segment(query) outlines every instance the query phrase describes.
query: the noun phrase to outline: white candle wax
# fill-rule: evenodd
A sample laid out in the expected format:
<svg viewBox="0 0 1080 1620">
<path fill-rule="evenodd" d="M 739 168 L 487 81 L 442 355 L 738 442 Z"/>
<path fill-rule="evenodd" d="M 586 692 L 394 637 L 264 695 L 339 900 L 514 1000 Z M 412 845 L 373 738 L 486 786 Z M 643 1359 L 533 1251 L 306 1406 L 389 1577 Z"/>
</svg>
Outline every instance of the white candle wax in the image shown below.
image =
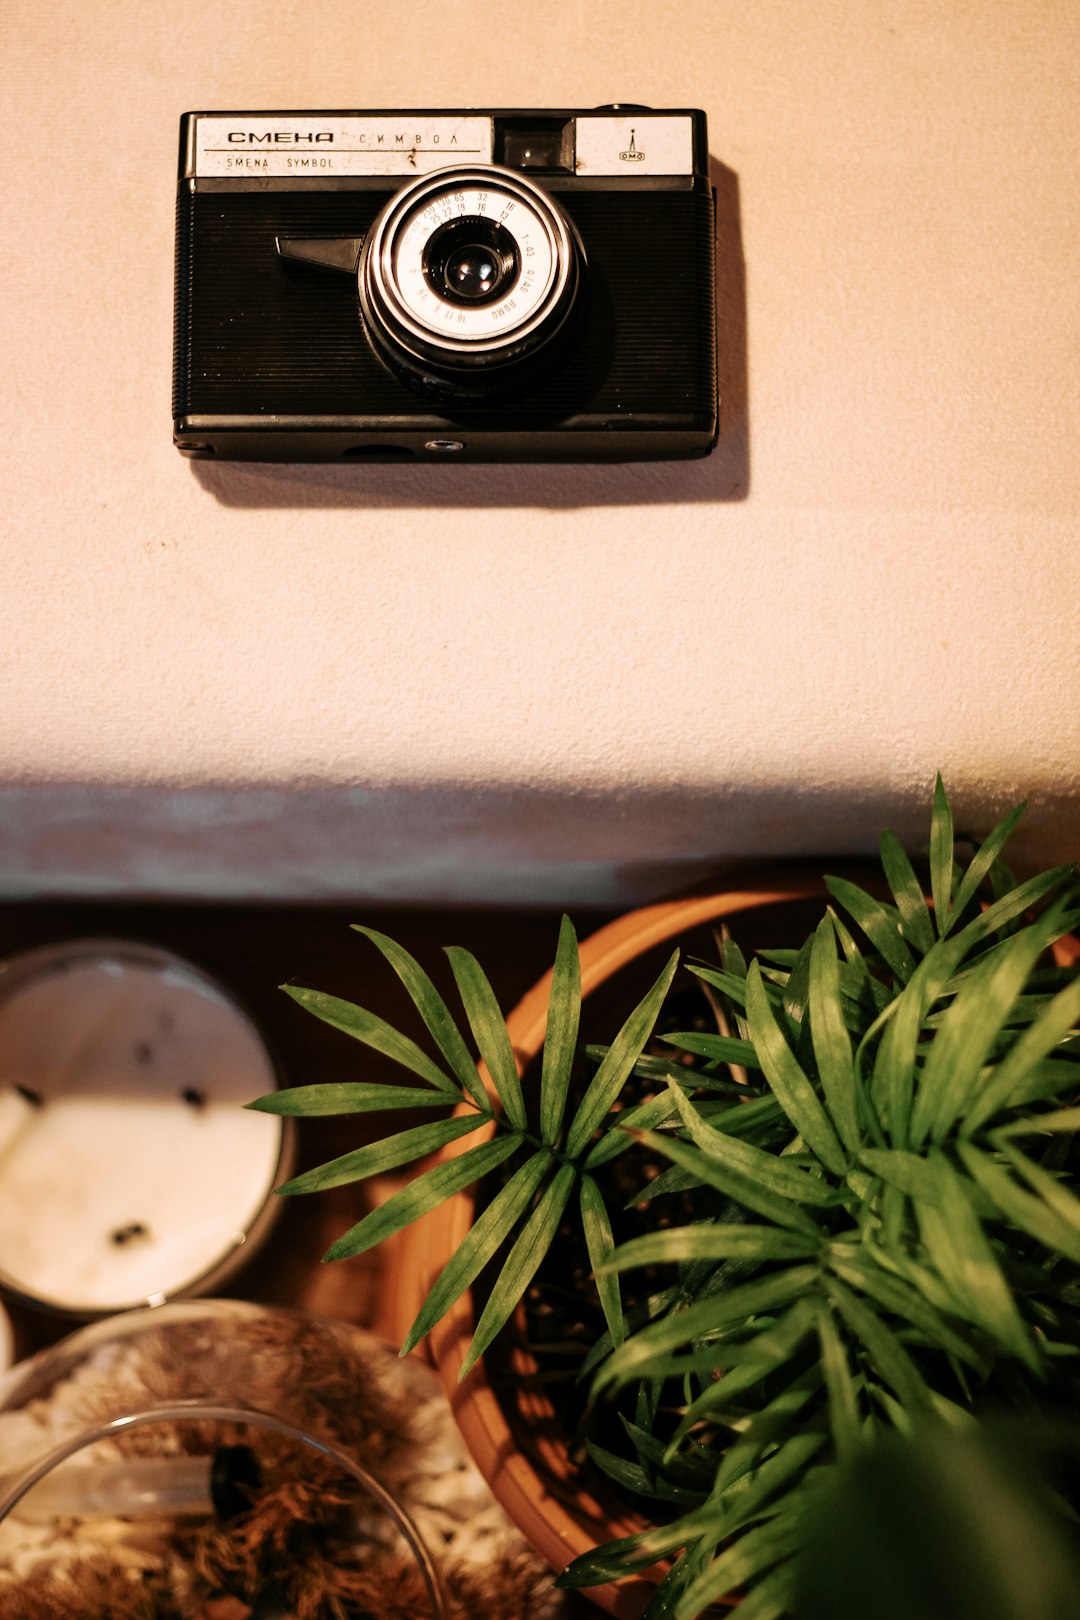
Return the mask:
<svg viewBox="0 0 1080 1620">
<path fill-rule="evenodd" d="M 280 1119 L 244 1110 L 242 1104 L 275 1088 L 274 1068 L 252 1023 L 216 984 L 179 959 L 145 946 L 89 941 L 12 958 L 0 971 L 0 1276 L 8 1286 L 45 1304 L 87 1314 L 118 1310 L 193 1290 L 247 1242 L 279 1174 L 283 1136 Z"/>
</svg>

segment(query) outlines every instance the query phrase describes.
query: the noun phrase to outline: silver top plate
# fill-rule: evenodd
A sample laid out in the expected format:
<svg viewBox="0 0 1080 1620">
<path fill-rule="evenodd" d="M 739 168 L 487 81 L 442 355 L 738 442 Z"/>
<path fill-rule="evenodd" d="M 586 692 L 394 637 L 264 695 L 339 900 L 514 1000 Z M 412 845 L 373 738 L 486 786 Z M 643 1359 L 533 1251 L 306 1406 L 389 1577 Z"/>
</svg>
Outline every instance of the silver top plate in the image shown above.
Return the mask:
<svg viewBox="0 0 1080 1620">
<path fill-rule="evenodd" d="M 495 144 L 495 119 L 490 115 L 466 113 L 324 114 L 316 113 L 199 114 L 194 121 L 194 175 L 200 178 L 288 177 L 312 180 L 373 175 L 416 176 L 457 165 L 467 166 L 492 164 Z M 636 111 L 616 114 L 582 114 L 573 119 L 576 173 L 584 177 L 681 176 L 694 173 L 694 125 L 690 115 Z"/>
</svg>

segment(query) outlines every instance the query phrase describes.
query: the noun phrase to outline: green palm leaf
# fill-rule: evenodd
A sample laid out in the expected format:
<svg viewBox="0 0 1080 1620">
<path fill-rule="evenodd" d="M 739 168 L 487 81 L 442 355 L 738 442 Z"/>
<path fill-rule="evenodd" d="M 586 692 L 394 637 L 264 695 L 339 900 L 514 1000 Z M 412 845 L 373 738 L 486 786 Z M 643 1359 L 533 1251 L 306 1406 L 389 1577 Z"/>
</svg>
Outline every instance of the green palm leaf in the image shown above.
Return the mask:
<svg viewBox="0 0 1080 1620">
<path fill-rule="evenodd" d="M 787 1124 L 787 1117 L 771 1092 L 759 1097 L 744 1097 L 733 1106 L 727 1101 L 695 1101 L 695 1107 L 702 1120 L 727 1137 L 741 1137 L 754 1134 L 764 1127 Z"/>
<path fill-rule="evenodd" d="M 655 1423 L 659 1401 L 643 1400 L 645 1392 L 657 1393 L 658 1380 L 653 1379 L 649 1384 L 639 1384 L 637 1410 L 640 1421 L 632 1423 L 623 1412 L 619 1414 L 620 1423 L 642 1463 L 666 1470 L 673 1481 L 698 1490 L 711 1487 L 715 1473 L 715 1459 L 708 1447 L 692 1444 L 690 1448 L 674 1457 L 668 1457 L 668 1449 L 652 1432 L 651 1427 L 641 1426 Z"/>
<path fill-rule="evenodd" d="M 817 1403 L 823 1387 L 823 1376 L 819 1361 L 814 1361 L 771 1398 L 762 1397 L 766 1404 L 756 1403 L 752 1415 L 741 1417 L 733 1427 L 737 1435 L 723 1452 L 719 1460 L 711 1498 L 718 1502 L 734 1486 L 742 1487 L 761 1465 L 763 1457 L 786 1438 L 799 1431 L 807 1407 Z M 800 1298 L 796 1309 L 807 1323 L 810 1332 L 815 1332 L 820 1300 L 816 1292 L 812 1296 Z M 727 1375 L 712 1387 L 718 1392 L 731 1375 Z M 705 1410 L 704 1396 L 696 1404 Z"/>
<path fill-rule="evenodd" d="M 826 916 L 819 925 L 813 939 L 808 996 L 812 1042 L 819 1077 L 832 1120 L 848 1154 L 857 1153 L 860 1133 L 851 1042 L 841 1013 L 840 990 L 840 972 L 833 927 Z"/>
<path fill-rule="evenodd" d="M 786 1228 L 820 1239 L 823 1235 L 814 1220 L 799 1207 L 788 1190 L 791 1177 L 797 1178 L 796 1192 L 802 1201 L 818 1204 L 835 1202 L 835 1194 L 812 1177 L 749 1145 L 730 1141 L 727 1146 L 734 1149 L 748 1148 L 756 1168 L 748 1172 L 737 1165 L 731 1154 L 721 1158 L 659 1133 L 635 1133 L 649 1147 L 671 1159 L 678 1168 L 689 1173 L 697 1184 L 709 1186 L 742 1203 L 755 1213 Z"/>
<path fill-rule="evenodd" d="M 594 1395 L 611 1384 L 623 1384 L 638 1374 L 647 1375 L 651 1358 L 720 1331 L 731 1323 L 788 1304 L 816 1283 L 819 1271 L 815 1265 L 791 1266 L 786 1270 L 732 1289 L 726 1293 L 694 1304 L 650 1324 L 618 1347 L 599 1371 L 594 1382 Z"/>
<path fill-rule="evenodd" d="M 957 889 L 953 903 L 954 915 L 960 915 L 975 897 L 979 889 L 1026 810 L 1026 800 L 1011 810 L 994 828 L 976 852 Z"/>
<path fill-rule="evenodd" d="M 740 1600 L 738 1607 L 738 1620 L 783 1620 L 790 1615 L 791 1607 L 797 1588 L 797 1580 L 794 1561 L 788 1560 L 778 1566 L 756 1582 L 752 1590 Z"/>
<path fill-rule="evenodd" d="M 486 1065 L 507 1118 L 515 1130 L 525 1131 L 526 1115 L 514 1053 L 504 1020 L 486 974 L 472 953 L 460 947 L 448 947 L 446 951 L 480 1055 Z"/>
<path fill-rule="evenodd" d="M 404 1087 L 392 1084 L 357 1083 L 321 1083 L 281 1089 L 246 1104 L 247 1109 L 278 1115 L 305 1117 L 339 1116 L 396 1109 L 450 1106 L 455 1099 L 445 1091 Z"/>
<path fill-rule="evenodd" d="M 668 1447 L 672 1452 L 704 1417 L 712 1418 L 761 1385 L 765 1377 L 783 1368 L 817 1325 L 818 1298 L 801 1297 L 781 1315 L 750 1338 L 737 1341 L 730 1339 L 713 1340 L 707 1351 L 694 1351 L 680 1359 L 707 1374 L 723 1368 L 724 1377 L 714 1378 L 687 1407 Z M 810 1379 L 798 1380 L 757 1413 L 765 1431 L 784 1426 L 803 1409 L 820 1384 L 820 1373 L 816 1370 Z M 747 1449 L 742 1441 L 725 1454 L 713 1491 L 727 1487 L 740 1473 L 740 1445 L 746 1469 L 752 1466 L 747 1457 L 758 1458 L 757 1440 Z M 656 1357 L 649 1371 L 663 1369 L 676 1377 L 678 1370 L 676 1358 Z"/>
<path fill-rule="evenodd" d="M 787 1514 L 749 1530 L 712 1563 L 685 1593 L 676 1612 L 679 1620 L 696 1620 L 710 1604 L 734 1591 L 750 1579 L 793 1555 L 802 1546 L 803 1532 L 794 1515 Z"/>
<path fill-rule="evenodd" d="M 678 1301 L 683 1291 L 678 1286 L 657 1291 L 625 1313 L 628 1327 L 636 1330 L 645 1322 L 657 1319 L 670 1307 Z M 610 1334 L 606 1329 L 587 1352 L 578 1370 L 577 1381 L 580 1382 L 591 1374 L 599 1363 L 610 1354 L 612 1347 Z"/>
<path fill-rule="evenodd" d="M 688 1540 L 701 1533 L 702 1526 L 694 1515 L 689 1515 L 664 1528 L 655 1527 L 613 1540 L 574 1559 L 556 1579 L 554 1584 L 561 1589 L 577 1590 L 621 1577 L 645 1569 L 684 1545 Z"/>
<path fill-rule="evenodd" d="M 642 1266 L 692 1261 L 737 1258 L 761 1261 L 811 1258 L 820 1250 L 822 1238 L 760 1225 L 737 1225 L 706 1222 L 699 1225 L 677 1228 L 663 1228 L 630 1240 L 616 1248 L 606 1262 L 595 1268 L 602 1275 Z"/>
<path fill-rule="evenodd" d="M 809 986 L 810 964 L 813 941 L 812 935 L 803 944 L 796 955 L 783 989 L 782 1005 L 792 1026 L 803 1025 Z"/>
<path fill-rule="evenodd" d="M 426 972 L 409 952 L 387 936 L 369 927 L 353 925 L 355 929 L 375 945 L 397 974 L 458 1081 L 480 1107 L 486 1109 L 488 1104 L 474 1061 L 447 1006 Z"/>
<path fill-rule="evenodd" d="M 1076 868 L 1068 863 L 1048 870 L 1011 889 L 972 919 L 955 937 L 963 943 L 965 952 L 997 932 L 1029 910 L 1067 880 L 1075 878 Z M 1063 911 L 1057 925 L 1057 932 L 1051 937 L 1058 938 L 1071 927 L 1071 917 Z"/>
<path fill-rule="evenodd" d="M 700 1554 L 712 1555 L 713 1545 L 699 1538 L 697 1542 L 681 1550 L 673 1560 L 670 1567 L 652 1593 L 645 1609 L 641 1611 L 641 1620 L 677 1620 L 680 1604 L 687 1589 L 700 1574 L 708 1558 Z"/>
<path fill-rule="evenodd" d="M 1049 1001 L 1044 1010 L 1024 1031 L 997 1065 L 974 1100 L 961 1126 L 965 1133 L 971 1134 L 999 1112 L 1010 1105 L 1030 1072 L 1070 1034 L 1080 1019 L 1080 976 Z"/>
<path fill-rule="evenodd" d="M 943 937 L 950 926 L 954 878 L 954 829 L 950 804 L 939 772 L 936 778 L 931 818 L 930 857 L 931 890 L 938 933 Z"/>
<path fill-rule="evenodd" d="M 736 1401 L 749 1390 L 755 1389 L 769 1370 L 788 1359 L 791 1351 L 777 1352 L 769 1363 L 758 1353 L 757 1340 L 737 1342 L 733 1339 L 719 1338 L 706 1342 L 702 1347 L 675 1354 L 654 1357 L 649 1364 L 649 1380 L 672 1378 L 706 1380 L 706 1389 L 693 1403 L 694 1418 L 679 1425 L 668 1451 L 673 1452 L 689 1434 L 698 1418 L 708 1412 L 714 1412 Z M 685 1416 L 688 1420 L 691 1408 L 687 1408 Z M 722 1372 L 723 1377 L 713 1377 Z"/>
<path fill-rule="evenodd" d="M 1006 946 L 964 983 L 937 1028 L 923 1067 L 921 1080 L 912 1111 L 910 1137 L 916 1147 L 928 1136 L 940 1144 L 964 1112 L 995 1040 L 1045 946 L 1046 923 L 1034 925 L 1010 938 Z"/>
<path fill-rule="evenodd" d="M 724 994 L 738 1007 L 743 1008 L 745 1001 L 745 972 L 736 972 L 726 969 L 714 969 L 697 963 L 688 964 L 689 971 L 697 978 Z M 770 982 L 768 989 L 769 998 L 778 1004 L 782 1004 L 782 990 Z"/>
<path fill-rule="evenodd" d="M 898 1147 L 865 1147 L 858 1157 L 858 1162 L 893 1187 L 897 1187 L 909 1198 L 941 1207 L 942 1193 L 938 1172 L 921 1153 L 909 1153 Z"/>
<path fill-rule="evenodd" d="M 862 954 L 852 934 L 838 914 L 833 906 L 827 906 L 826 912 L 835 932 L 846 962 L 859 972 L 860 978 L 866 975 L 868 971 Z"/>
<path fill-rule="evenodd" d="M 723 1077 L 714 1072 L 711 1063 L 706 1070 L 692 1068 L 677 1058 L 667 1058 L 659 1055 L 643 1054 L 637 1059 L 632 1072 L 641 1080 L 662 1085 L 673 1079 L 688 1089 L 729 1099 L 747 1096 L 746 1083 Z M 585 1055 L 593 1063 L 600 1063 L 610 1048 L 600 1044 L 587 1044 L 584 1049 Z M 656 1040 L 664 1039 L 654 1032 Z"/>
<path fill-rule="evenodd" d="M 641 1620 L 675 1620 L 679 1604 L 685 1592 L 694 1579 L 700 1574 L 713 1550 L 712 1544 L 700 1539 L 695 1543 L 685 1548 L 678 1555 L 654 1592 L 641 1616 Z"/>
<path fill-rule="evenodd" d="M 882 958 L 903 983 L 910 977 L 916 965 L 901 933 L 899 913 L 872 898 L 866 891 L 848 880 L 827 875 L 825 882 L 829 892 L 848 912 L 874 945 Z"/>
<path fill-rule="evenodd" d="M 553 1240 L 574 1183 L 576 1172 L 572 1165 L 562 1164 L 548 1184 L 505 1261 L 482 1313 L 458 1378 L 464 1379 L 513 1312 Z"/>
<path fill-rule="evenodd" d="M 580 966 L 577 940 L 570 919 L 562 918 L 549 1000 L 541 1079 L 540 1118 L 542 1140 L 549 1145 L 556 1144 L 561 1129 L 577 1041 L 580 1015 Z"/>
<path fill-rule="evenodd" d="M 961 1142 L 958 1146 L 959 1155 L 972 1180 L 982 1189 L 1005 1218 L 1040 1242 L 1053 1253 L 1059 1252 L 1080 1264 L 1080 1202 L 1055 1183 L 1056 1190 L 1071 1201 L 1071 1219 L 1038 1196 L 1028 1192 L 1017 1185 L 1007 1171 L 969 1142 Z"/>
<path fill-rule="evenodd" d="M 843 1344 L 829 1307 L 823 1301 L 818 1308 L 816 1325 L 819 1339 L 821 1362 L 828 1397 L 830 1425 L 837 1453 L 841 1459 L 851 1457 L 859 1447 L 861 1432 L 858 1393 Z"/>
<path fill-rule="evenodd" d="M 831 1122 L 814 1090 L 786 1041 L 763 990 L 759 966 L 756 962 L 751 965 L 747 978 L 747 1012 L 752 1038 L 760 1056 L 766 1077 L 775 1095 L 791 1121 L 810 1149 L 834 1175 L 843 1176 L 847 1166 L 846 1156 Z"/>
<path fill-rule="evenodd" d="M 998 1143 L 1015 1136 L 1059 1132 L 1071 1133 L 1080 1129 L 1080 1107 L 1073 1107 L 1034 1115 L 999 1128 L 992 1133 L 993 1140 Z"/>
<path fill-rule="evenodd" d="M 900 915 L 903 932 L 908 942 L 923 955 L 932 948 L 935 937 L 934 927 L 920 884 L 905 850 L 893 833 L 887 829 L 881 834 L 880 851 L 882 866 Z"/>
<path fill-rule="evenodd" d="M 541 1149 L 534 1153 L 517 1171 L 474 1222 L 463 1242 L 443 1268 L 431 1289 L 402 1346 L 401 1354 L 405 1355 L 415 1347 L 475 1280 L 505 1242 L 532 1199 L 553 1161 L 550 1149 Z"/>
<path fill-rule="evenodd" d="M 367 1215 L 334 1243 L 324 1258 L 328 1261 L 350 1257 L 365 1252 L 429 1212 L 494 1169 L 511 1155 L 521 1144 L 521 1136 L 507 1135 L 474 1147 L 455 1158 L 439 1164 L 412 1181 Z"/>
<path fill-rule="evenodd" d="M 863 1292 L 886 1310 L 918 1331 L 928 1344 L 973 1367 L 982 1366 L 980 1355 L 954 1321 L 949 1319 L 922 1293 L 899 1277 L 875 1264 L 872 1251 L 866 1253 L 853 1245 L 834 1244 L 829 1255 L 830 1269 L 851 1286 Z"/>
<path fill-rule="evenodd" d="M 722 928 L 718 935 L 714 930 L 714 940 L 718 942 L 721 965 L 727 971 L 745 978 L 747 963 L 743 952 L 737 941 Z"/>
<path fill-rule="evenodd" d="M 880 1240 L 871 1232 L 866 1233 L 862 1240 L 876 1268 L 915 1289 L 927 1303 L 945 1320 L 961 1328 L 978 1326 L 955 1293 L 943 1280 L 928 1257 L 916 1260 L 902 1240 L 888 1238 L 883 1228 Z M 987 1362 L 987 1351 L 981 1341 L 986 1336 L 980 1333 L 978 1347 L 981 1365 Z"/>
<path fill-rule="evenodd" d="M 911 979 L 892 1003 L 892 1016 L 886 1024 L 874 1061 L 872 1097 L 895 1146 L 901 1148 L 907 1144 L 918 1070 L 917 1061 L 927 1013 L 944 992 L 962 956 L 963 946 L 955 939 L 938 941 L 921 961 Z"/>
<path fill-rule="evenodd" d="M 833 1207 L 838 1201 L 838 1193 L 818 1176 L 801 1168 L 785 1156 L 774 1154 L 716 1128 L 708 1123 L 676 1087 L 671 1087 L 671 1093 L 682 1124 L 709 1164 L 723 1166 L 752 1179 L 762 1188 L 782 1198 L 823 1207 Z M 656 1136 L 651 1142 L 668 1156 L 688 1168 L 696 1163 L 686 1151 L 672 1153 L 673 1139 Z"/>
<path fill-rule="evenodd" d="M 583 1168 L 589 1172 L 618 1156 L 633 1145 L 633 1130 L 649 1130 L 669 1120 L 677 1111 L 670 1087 L 682 1087 L 694 1080 L 684 1071 L 671 1079 L 665 1089 L 656 1096 L 622 1111 L 615 1116 L 617 1122 L 603 1133 L 584 1158 Z"/>
<path fill-rule="evenodd" d="M 458 1087 L 417 1045 L 379 1017 L 345 1000 L 306 988 L 287 985 L 280 987 L 299 1004 L 322 1021 L 371 1047 L 419 1076 L 438 1089 L 457 1095 Z"/>
<path fill-rule="evenodd" d="M 732 1535 L 776 1505 L 775 1498 L 794 1478 L 806 1482 L 808 1465 L 825 1442 L 825 1435 L 817 1429 L 805 1429 L 790 1436 L 766 1459 L 753 1470 L 752 1476 L 740 1482 L 738 1489 L 722 1492 L 714 1491 L 711 1504 L 713 1512 L 709 1533 L 720 1537 Z"/>
<path fill-rule="evenodd" d="M 683 1031 L 659 1035 L 658 1039 L 681 1050 L 701 1056 L 711 1061 L 737 1065 L 744 1068 L 759 1069 L 760 1065 L 755 1049 L 751 1042 L 734 1037 L 700 1031 Z"/>
<path fill-rule="evenodd" d="M 629 1075 L 649 1038 L 678 963 L 678 952 L 674 952 L 648 993 L 629 1016 L 595 1073 L 576 1112 L 566 1139 L 565 1150 L 568 1158 L 575 1159 L 583 1152 Z"/>
<path fill-rule="evenodd" d="M 626 1327 L 615 1269 L 610 1263 L 614 1246 L 611 1224 L 600 1189 L 591 1175 L 584 1173 L 579 1192 L 582 1223 L 589 1259 L 595 1278 L 599 1299 L 613 1344 L 618 1345 L 626 1338 Z"/>
<path fill-rule="evenodd" d="M 657 1500 L 689 1504 L 701 1502 L 702 1492 L 673 1482 L 639 1463 L 633 1463 L 593 1441 L 586 1441 L 586 1452 L 602 1471 L 622 1489 Z"/>
<path fill-rule="evenodd" d="M 740 1087 L 740 1094 L 735 1099 L 726 1094 L 720 1097 L 694 1095 L 694 1106 L 700 1118 L 724 1134 L 734 1137 L 752 1136 L 764 1141 L 771 1133 L 769 1127 L 780 1127 L 781 1131 L 790 1133 L 789 1122 L 778 1102 L 769 1090 L 760 1095 Z M 697 1090 L 691 1082 L 694 1077 L 681 1066 L 673 1075 L 667 1077 L 669 1087 L 672 1083 L 684 1092 Z"/>
<path fill-rule="evenodd" d="M 930 1392 L 924 1380 L 895 1332 L 864 1302 L 833 1278 L 826 1277 L 823 1281 L 826 1293 L 850 1329 L 862 1343 L 877 1374 L 892 1387 L 908 1414 L 915 1417 L 930 1411 Z"/>
<path fill-rule="evenodd" d="M 466 1116 L 456 1116 L 396 1133 L 298 1175 L 275 1189 L 281 1195 L 301 1194 L 336 1187 L 389 1171 L 439 1150 L 453 1141 L 489 1123 L 482 1115 L 471 1114 Z"/>
<path fill-rule="evenodd" d="M 1021 1319 L 1013 1297 L 988 1240 L 982 1230 L 961 1179 L 940 1153 L 931 1158 L 939 1185 L 940 1202 L 936 1205 L 920 1202 L 915 1206 L 921 1236 L 931 1261 L 967 1317 L 984 1328 L 1002 1348 L 1019 1358 L 1037 1375 L 1043 1369 L 1034 1341 Z"/>
<path fill-rule="evenodd" d="M 1000 1150 L 1014 1169 L 1028 1184 L 1042 1200 L 1076 1231 L 1080 1231 L 1080 1206 L 1072 1192 L 1045 1169 L 1031 1161 L 1014 1143 L 1003 1141 L 997 1144 Z"/>
<path fill-rule="evenodd" d="M 851 1033 L 862 1037 L 868 1025 L 891 1004 L 895 992 L 871 974 L 865 958 L 860 953 L 856 961 L 845 960 L 840 969 L 841 1001 L 845 1024 Z"/>
</svg>

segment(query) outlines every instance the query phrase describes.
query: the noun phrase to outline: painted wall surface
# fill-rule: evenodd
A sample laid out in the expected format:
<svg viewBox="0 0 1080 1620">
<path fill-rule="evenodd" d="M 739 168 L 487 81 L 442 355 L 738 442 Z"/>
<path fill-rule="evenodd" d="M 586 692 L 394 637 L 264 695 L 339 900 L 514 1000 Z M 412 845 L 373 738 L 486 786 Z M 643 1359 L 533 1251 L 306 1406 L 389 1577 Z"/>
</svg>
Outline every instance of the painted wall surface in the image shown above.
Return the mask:
<svg viewBox="0 0 1080 1620">
<path fill-rule="evenodd" d="M 605 901 L 659 892 L 721 862 L 781 853 L 860 853 L 885 821 L 917 839 L 939 765 L 964 819 L 984 826 L 1017 797 L 1031 795 L 1022 860 L 1080 856 L 1080 11 L 1071 0 L 681 0 L 575 0 L 524 9 L 420 0 L 406 9 L 330 1 L 50 4 L 4 8 L 3 546 L 0 550 L 0 883 L 6 893 L 185 893 Z M 728 244 L 720 255 L 724 442 L 707 462 L 598 468 L 308 467 L 189 463 L 172 449 L 169 410 L 177 119 L 186 108 L 585 105 L 615 100 L 706 108 Z"/>
</svg>

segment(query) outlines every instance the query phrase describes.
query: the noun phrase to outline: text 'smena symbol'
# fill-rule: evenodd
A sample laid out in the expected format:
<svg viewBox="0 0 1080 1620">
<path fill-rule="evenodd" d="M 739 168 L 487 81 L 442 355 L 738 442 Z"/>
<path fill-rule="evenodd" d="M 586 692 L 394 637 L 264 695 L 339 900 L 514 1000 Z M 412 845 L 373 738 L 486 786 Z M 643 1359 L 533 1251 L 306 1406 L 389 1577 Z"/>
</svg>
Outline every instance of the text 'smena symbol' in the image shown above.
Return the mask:
<svg viewBox="0 0 1080 1620">
<path fill-rule="evenodd" d="M 635 131 L 631 128 L 629 148 L 619 152 L 620 161 L 631 162 L 641 162 L 645 160 L 645 153 L 637 148 L 635 142 Z"/>
</svg>

